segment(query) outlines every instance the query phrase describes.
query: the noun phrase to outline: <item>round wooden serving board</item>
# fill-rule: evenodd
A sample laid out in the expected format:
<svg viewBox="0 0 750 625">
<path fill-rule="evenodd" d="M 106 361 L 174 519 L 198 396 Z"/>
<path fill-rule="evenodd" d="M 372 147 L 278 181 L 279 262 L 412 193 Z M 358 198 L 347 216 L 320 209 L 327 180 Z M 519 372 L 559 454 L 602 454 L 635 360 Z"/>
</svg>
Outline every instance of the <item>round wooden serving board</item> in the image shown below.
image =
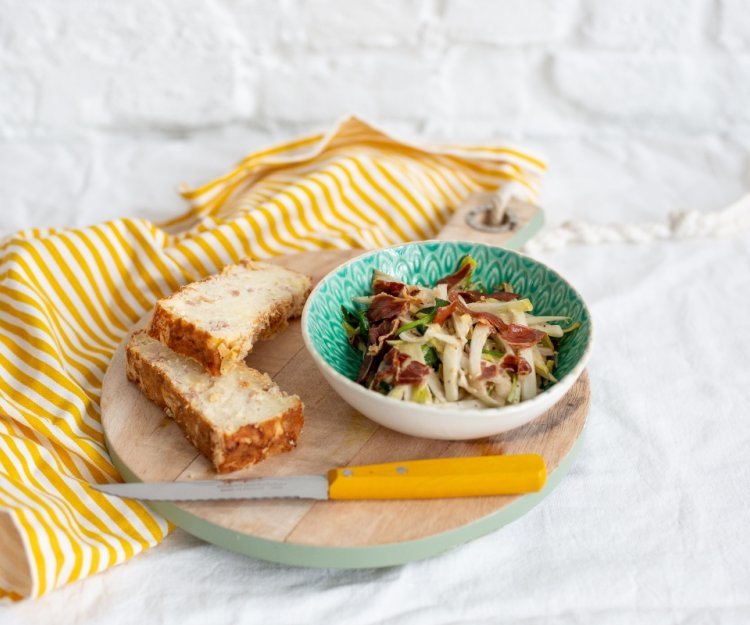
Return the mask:
<svg viewBox="0 0 750 625">
<path fill-rule="evenodd" d="M 306 566 L 357 568 L 387 566 L 427 557 L 492 531 L 524 514 L 554 488 L 573 463 L 575 449 L 585 423 L 589 401 L 589 384 L 586 372 L 556 406 L 526 426 L 486 440 L 452 442 L 414 438 L 380 427 L 349 407 L 326 383 L 303 346 L 299 320 L 271 340 L 258 344 L 247 361 L 250 366 L 270 374 L 284 391 L 299 395 L 305 406 L 305 424 L 296 450 L 266 460 L 256 466 L 231 474 L 232 478 L 310 474 L 323 474 L 332 467 L 425 458 L 493 454 L 539 453 L 548 466 L 548 483 L 542 492 L 526 495 L 433 500 L 319 502 L 303 500 L 228 501 L 216 502 L 154 502 L 149 505 L 178 526 L 203 539 L 238 552 L 286 564 Z M 101 404 L 103 428 L 113 460 L 126 481 L 163 481 L 213 479 L 217 476 L 209 462 L 188 443 L 176 424 L 127 380 L 125 370 L 126 339 L 118 348 L 104 379 Z M 274 261 L 320 279 L 326 272 L 362 251 L 331 251 L 296 255 Z"/>
</svg>

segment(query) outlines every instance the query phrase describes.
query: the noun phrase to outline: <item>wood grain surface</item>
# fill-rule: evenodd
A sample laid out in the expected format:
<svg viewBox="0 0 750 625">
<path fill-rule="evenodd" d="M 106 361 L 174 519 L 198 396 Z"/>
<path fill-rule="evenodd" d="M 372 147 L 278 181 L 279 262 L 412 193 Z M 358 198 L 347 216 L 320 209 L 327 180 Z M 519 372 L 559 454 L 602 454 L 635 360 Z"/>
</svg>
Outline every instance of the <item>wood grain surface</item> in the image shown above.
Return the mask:
<svg viewBox="0 0 750 625">
<path fill-rule="evenodd" d="M 299 321 L 293 321 L 287 329 L 269 341 L 259 343 L 247 360 L 250 366 L 269 373 L 282 389 L 300 396 L 305 406 L 305 424 L 297 449 L 230 475 L 234 478 L 325 473 L 330 467 L 423 458 L 495 454 L 538 453 L 544 457 L 551 474 L 568 454 L 584 428 L 589 402 L 589 383 L 586 373 L 555 407 L 525 426 L 486 440 L 453 442 L 414 438 L 380 427 L 349 407 L 324 381 L 303 346 Z M 350 547 L 386 545 L 424 538 L 459 528 L 496 512 L 518 499 L 518 495 L 442 500 L 319 502 L 295 500 L 204 502 L 180 502 L 177 507 L 212 524 L 247 535 L 285 543 L 323 547 Z M 102 397 L 102 421 L 111 451 L 142 481 L 212 479 L 217 477 L 211 465 L 187 442 L 177 425 L 127 380 L 125 373 L 125 339 L 117 350 L 104 379 Z M 338 265 L 362 252 L 338 250 L 295 255 L 273 261 L 308 274 L 317 280 Z M 472 238 L 472 233 L 456 224 L 464 218 L 458 214 L 444 238 Z M 501 233 L 498 244 L 513 233 Z"/>
</svg>

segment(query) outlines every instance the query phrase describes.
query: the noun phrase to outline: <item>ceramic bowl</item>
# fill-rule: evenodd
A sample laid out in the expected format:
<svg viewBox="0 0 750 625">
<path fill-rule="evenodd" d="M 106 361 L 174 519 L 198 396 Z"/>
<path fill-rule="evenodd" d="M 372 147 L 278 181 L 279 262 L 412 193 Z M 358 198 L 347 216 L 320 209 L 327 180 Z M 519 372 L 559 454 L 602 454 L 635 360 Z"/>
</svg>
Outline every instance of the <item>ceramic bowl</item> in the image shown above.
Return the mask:
<svg viewBox="0 0 750 625">
<path fill-rule="evenodd" d="M 446 241 L 426 241 L 395 246 L 366 253 L 347 262 L 327 274 L 312 291 L 302 314 L 302 330 L 304 342 L 318 369 L 340 397 L 355 409 L 381 425 L 408 435 L 428 438 L 454 440 L 479 438 L 498 434 L 528 423 L 553 406 L 572 386 L 584 370 L 591 351 L 592 328 L 589 312 L 580 294 L 559 274 L 540 262 L 510 250 L 478 243 Z M 367 389 L 354 381 L 362 359 L 361 353 L 350 347 L 341 323 L 341 305 L 351 306 L 353 297 L 370 294 L 373 269 L 379 269 L 407 283 L 434 285 L 438 279 L 455 271 L 460 260 L 468 253 L 479 262 L 474 276 L 490 286 L 506 281 L 512 284 L 516 292 L 531 299 L 536 315 L 565 315 L 582 324 L 578 330 L 561 339 L 556 375 L 559 381 L 530 400 L 500 408 L 462 409 L 400 401 Z"/>
</svg>

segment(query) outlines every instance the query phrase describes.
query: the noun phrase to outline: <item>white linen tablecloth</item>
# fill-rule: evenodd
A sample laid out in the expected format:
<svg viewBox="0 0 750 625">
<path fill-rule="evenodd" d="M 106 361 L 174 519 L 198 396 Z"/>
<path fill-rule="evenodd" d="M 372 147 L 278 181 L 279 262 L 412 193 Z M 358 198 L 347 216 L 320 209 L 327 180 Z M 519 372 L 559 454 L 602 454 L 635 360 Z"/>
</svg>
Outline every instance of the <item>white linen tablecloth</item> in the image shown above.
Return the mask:
<svg viewBox="0 0 750 625">
<path fill-rule="evenodd" d="M 509 526 L 430 560 L 379 570 L 344 571 L 300 569 L 267 563 L 224 551 L 176 530 L 163 544 L 113 569 L 54 592 L 40 600 L 0 605 L 2 625 L 64 623 L 157 623 L 186 625 L 212 623 L 480 624 L 485 623 L 750 623 L 750 382 L 750 325 L 750 233 L 723 239 L 570 248 L 541 257 L 577 285 L 592 309 L 596 344 L 589 368 L 593 397 L 583 447 L 572 472 L 542 504 Z M 688 154 L 678 167 L 673 154 L 659 156 L 657 147 L 641 146 L 638 165 L 621 166 L 612 147 L 564 143 L 539 146 L 548 154 L 553 168 L 544 197 L 550 222 L 573 216 L 602 221 L 660 219 L 670 208 L 720 208 L 741 192 L 742 174 L 737 168 L 704 167 L 721 149 L 706 144 L 703 158 Z M 41 160 L 0 158 L 0 165 L 13 168 L 4 185 L 14 217 L 3 220 L 2 231 L 24 226 L 81 224 L 129 211 L 161 218 L 173 207 L 162 201 L 154 210 L 141 207 L 167 196 L 164 191 L 188 174 L 205 180 L 227 164 L 228 142 L 215 149 L 225 160 L 209 164 L 210 149 L 193 150 L 200 163 L 185 156 L 190 146 L 181 145 L 182 159 L 156 170 L 137 158 L 125 179 L 139 182 L 138 193 L 106 186 L 108 149 L 90 145 L 89 159 L 97 164 L 90 180 L 54 206 L 48 185 L 29 185 Z M 125 146 L 125 151 L 138 150 L 151 165 L 174 146 Z M 230 138 L 236 156 L 249 146 Z"/>
</svg>

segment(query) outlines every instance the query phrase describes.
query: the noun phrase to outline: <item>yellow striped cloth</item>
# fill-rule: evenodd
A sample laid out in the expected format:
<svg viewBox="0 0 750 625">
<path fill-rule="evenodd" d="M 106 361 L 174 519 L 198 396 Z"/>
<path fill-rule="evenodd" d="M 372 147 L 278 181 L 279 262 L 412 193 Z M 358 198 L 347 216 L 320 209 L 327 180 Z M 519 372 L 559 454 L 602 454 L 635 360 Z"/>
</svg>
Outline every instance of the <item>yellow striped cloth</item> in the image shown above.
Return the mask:
<svg viewBox="0 0 750 625">
<path fill-rule="evenodd" d="M 122 219 L 80 229 L 32 229 L 19 232 L 0 243 L 0 599 L 34 597 L 114 565 L 159 542 L 171 528 L 167 522 L 140 504 L 100 494 L 89 487 L 89 483 L 119 480 L 104 445 L 99 416 L 100 385 L 111 355 L 130 327 L 150 309 L 156 299 L 245 256 L 260 258 L 327 248 L 371 248 L 434 236 L 463 197 L 473 190 L 498 188 L 504 181 L 517 181 L 533 197 L 543 162 L 519 150 L 502 147 L 456 147 L 422 148 L 400 142 L 353 117 L 325 135 L 316 135 L 248 155 L 232 172 L 197 189 L 181 191 L 193 207 L 184 215 L 159 227 L 143 219 Z"/>
</svg>

